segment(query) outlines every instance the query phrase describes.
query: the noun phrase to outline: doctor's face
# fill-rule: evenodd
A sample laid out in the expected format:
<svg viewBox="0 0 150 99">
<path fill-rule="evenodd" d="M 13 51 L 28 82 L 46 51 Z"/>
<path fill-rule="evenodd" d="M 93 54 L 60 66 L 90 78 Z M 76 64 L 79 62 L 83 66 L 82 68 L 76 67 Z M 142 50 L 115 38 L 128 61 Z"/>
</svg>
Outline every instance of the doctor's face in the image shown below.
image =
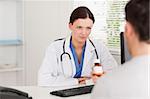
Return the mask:
<svg viewBox="0 0 150 99">
<path fill-rule="evenodd" d="M 93 21 L 89 18 L 85 18 L 87 19 L 78 19 L 73 22 L 73 25 L 71 22 L 69 25 L 70 30 L 71 28 L 72 34 L 72 39 L 77 42 L 79 43 L 83 43 L 81 44 L 85 43 L 86 40 L 91 32 L 91 30 L 93 26 Z"/>
</svg>

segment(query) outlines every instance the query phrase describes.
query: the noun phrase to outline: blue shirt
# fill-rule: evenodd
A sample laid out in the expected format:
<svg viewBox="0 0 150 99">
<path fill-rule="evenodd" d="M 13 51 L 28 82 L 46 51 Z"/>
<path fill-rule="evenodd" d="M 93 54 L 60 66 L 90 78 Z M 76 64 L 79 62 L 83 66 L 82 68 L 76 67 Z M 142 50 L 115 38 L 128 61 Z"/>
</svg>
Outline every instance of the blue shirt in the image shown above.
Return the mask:
<svg viewBox="0 0 150 99">
<path fill-rule="evenodd" d="M 75 73 L 74 78 L 80 78 L 81 76 L 83 64 L 84 58 L 84 54 L 85 52 L 86 42 L 82 50 L 82 56 L 80 62 L 81 63 L 79 63 L 77 55 L 75 51 L 75 48 L 73 46 L 72 41 L 71 43 L 72 37 L 70 40 L 70 47 L 74 60 L 76 68 L 76 75 Z"/>
</svg>

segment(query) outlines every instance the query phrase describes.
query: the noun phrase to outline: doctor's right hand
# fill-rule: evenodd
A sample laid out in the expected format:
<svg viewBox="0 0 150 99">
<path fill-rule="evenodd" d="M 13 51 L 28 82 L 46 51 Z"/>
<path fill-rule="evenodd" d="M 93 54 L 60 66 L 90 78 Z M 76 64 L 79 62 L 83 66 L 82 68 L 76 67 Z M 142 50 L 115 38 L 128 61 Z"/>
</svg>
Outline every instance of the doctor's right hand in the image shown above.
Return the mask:
<svg viewBox="0 0 150 99">
<path fill-rule="evenodd" d="M 80 77 L 82 78 L 78 78 L 79 85 L 80 84 L 86 84 L 86 80 L 90 78 L 84 77 Z"/>
</svg>

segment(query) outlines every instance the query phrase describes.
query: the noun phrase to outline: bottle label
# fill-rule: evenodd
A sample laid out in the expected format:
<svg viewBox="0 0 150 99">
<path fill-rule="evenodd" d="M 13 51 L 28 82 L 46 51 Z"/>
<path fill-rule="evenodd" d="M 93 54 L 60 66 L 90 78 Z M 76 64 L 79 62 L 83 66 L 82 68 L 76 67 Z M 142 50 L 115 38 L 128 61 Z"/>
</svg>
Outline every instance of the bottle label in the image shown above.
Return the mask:
<svg viewBox="0 0 150 99">
<path fill-rule="evenodd" d="M 102 74 L 103 72 L 102 66 L 96 66 L 93 68 L 94 74 Z"/>
</svg>

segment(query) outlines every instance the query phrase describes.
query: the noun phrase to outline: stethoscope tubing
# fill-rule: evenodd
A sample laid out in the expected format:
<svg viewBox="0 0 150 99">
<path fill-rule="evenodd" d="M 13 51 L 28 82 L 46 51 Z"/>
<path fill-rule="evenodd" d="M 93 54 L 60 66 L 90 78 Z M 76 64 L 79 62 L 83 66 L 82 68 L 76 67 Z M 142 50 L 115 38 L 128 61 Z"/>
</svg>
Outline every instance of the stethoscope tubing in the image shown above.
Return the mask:
<svg viewBox="0 0 150 99">
<path fill-rule="evenodd" d="M 68 55 L 68 56 L 71 61 L 71 57 L 70 54 L 65 51 L 65 44 L 66 40 L 64 40 L 63 47 L 63 52 L 60 57 L 61 63 L 63 60 L 63 55 L 66 55 L 64 54 Z M 96 54 L 96 58 L 99 59 L 97 51 L 95 46 L 93 42 L 89 39 L 90 42 L 94 48 L 95 54 Z"/>
<path fill-rule="evenodd" d="M 65 51 L 65 44 L 66 40 L 64 40 L 63 45 L 63 52 L 60 57 L 61 65 L 63 61 L 63 55 L 67 55 L 68 56 L 71 63 L 69 64 L 72 64 L 71 59 L 71 58 L 70 54 Z M 95 46 L 93 42 L 89 39 L 90 42 L 94 48 L 95 54 L 96 54 L 96 58 L 99 59 L 97 51 Z M 61 66 L 61 67 L 63 71 L 62 70 L 63 74 L 65 74 L 63 66 Z M 72 75 L 73 77 L 73 73 L 72 71 Z M 73 72 L 73 69 L 72 70 Z"/>
</svg>

